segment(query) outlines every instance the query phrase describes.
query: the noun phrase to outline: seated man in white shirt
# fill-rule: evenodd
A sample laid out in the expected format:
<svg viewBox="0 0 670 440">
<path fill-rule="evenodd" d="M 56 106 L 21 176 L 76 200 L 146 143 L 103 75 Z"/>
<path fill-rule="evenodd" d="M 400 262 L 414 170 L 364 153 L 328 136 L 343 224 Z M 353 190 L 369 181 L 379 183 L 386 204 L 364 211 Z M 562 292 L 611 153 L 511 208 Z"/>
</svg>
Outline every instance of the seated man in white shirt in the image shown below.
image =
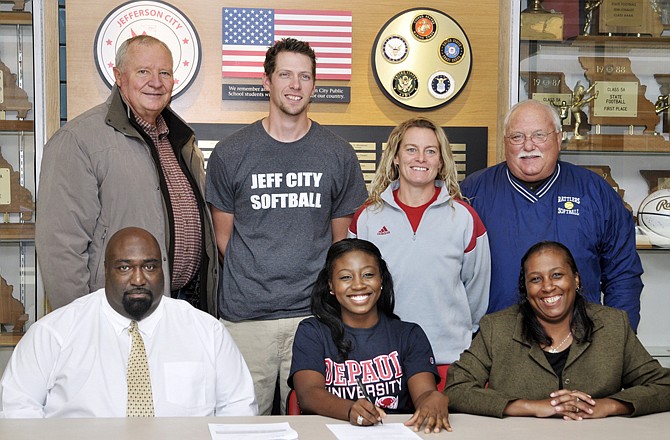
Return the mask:
<svg viewBox="0 0 670 440">
<path fill-rule="evenodd" d="M 150 377 L 146 381 L 150 411 L 147 416 L 236 416 L 257 415 L 257 408 L 251 376 L 241 354 L 230 335 L 219 321 L 184 301 L 162 296 L 164 279 L 159 245 L 151 234 L 140 228 L 125 228 L 113 235 L 107 246 L 105 256 L 105 287 L 52 312 L 32 325 L 16 347 L 0 382 L 0 418 L 51 417 L 121 417 L 136 415 L 126 408 L 130 406 L 127 375 L 128 361 L 133 343 L 128 329 L 136 320 L 145 349 Z"/>
</svg>

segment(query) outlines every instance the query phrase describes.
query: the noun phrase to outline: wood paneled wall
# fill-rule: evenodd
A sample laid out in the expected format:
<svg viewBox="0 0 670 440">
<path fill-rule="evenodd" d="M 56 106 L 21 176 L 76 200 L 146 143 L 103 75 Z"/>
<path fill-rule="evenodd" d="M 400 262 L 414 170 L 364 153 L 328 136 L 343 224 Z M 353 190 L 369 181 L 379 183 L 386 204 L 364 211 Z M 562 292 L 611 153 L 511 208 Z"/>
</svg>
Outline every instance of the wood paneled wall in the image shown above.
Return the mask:
<svg viewBox="0 0 670 440">
<path fill-rule="evenodd" d="M 507 108 L 507 102 L 498 103 L 505 95 L 500 93 L 501 89 L 509 90 L 505 60 L 499 60 L 501 45 L 505 55 L 507 42 L 501 41 L 500 16 L 509 6 L 495 0 L 461 1 L 429 0 L 416 4 L 393 0 L 342 0 L 305 2 L 294 0 L 270 1 L 252 0 L 167 0 L 189 18 L 200 36 L 203 53 L 199 76 L 186 92 L 174 101 L 172 107 L 189 123 L 249 123 L 267 114 L 268 102 L 225 101 L 221 99 L 221 81 L 222 7 L 280 7 L 286 9 L 319 9 L 350 10 L 353 14 L 353 61 L 351 82 L 317 81 L 318 85 L 347 85 L 351 87 L 351 102 L 347 104 L 313 103 L 310 109 L 310 118 L 326 125 L 395 125 L 417 113 L 397 106 L 384 96 L 375 82 L 370 63 L 370 52 L 377 32 L 391 17 L 406 9 L 424 7 L 441 10 L 459 23 L 469 38 L 473 56 L 472 72 L 468 83 L 462 92 L 444 107 L 419 113 L 445 126 L 485 126 L 489 128 L 488 156 L 490 164 L 496 162 L 496 143 L 498 136 L 499 109 Z M 99 25 L 110 11 L 127 0 L 68 0 L 66 4 L 68 113 L 70 119 L 107 98 L 109 89 L 97 72 L 93 55 L 94 38 Z M 506 20 L 503 35 L 507 33 L 509 24 Z"/>
</svg>

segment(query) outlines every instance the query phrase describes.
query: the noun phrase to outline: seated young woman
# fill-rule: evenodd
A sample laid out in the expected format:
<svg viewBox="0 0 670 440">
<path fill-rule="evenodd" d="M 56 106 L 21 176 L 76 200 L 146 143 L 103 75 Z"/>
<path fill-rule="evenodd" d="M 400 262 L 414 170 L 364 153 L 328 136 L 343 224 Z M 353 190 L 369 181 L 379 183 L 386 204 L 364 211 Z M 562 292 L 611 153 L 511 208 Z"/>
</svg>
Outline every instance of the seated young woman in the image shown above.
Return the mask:
<svg viewBox="0 0 670 440">
<path fill-rule="evenodd" d="M 670 410 L 670 370 L 663 367 L 648 354 L 629 325 L 627 314 L 621 310 L 586 302 L 582 293 L 579 274 L 573 256 L 565 246 L 556 242 L 540 242 L 531 247 L 522 259 L 519 285 L 521 303 L 485 317 L 480 321 L 480 331 L 471 345 L 449 369 L 446 390 L 452 411 L 499 417 L 507 416 L 562 417 L 567 420 L 579 420 L 621 415 L 635 416 Z"/>
<path fill-rule="evenodd" d="M 357 239 L 346 239 L 331 245 L 324 267 L 320 272 L 312 292 L 311 305 L 313 316 L 300 323 L 294 339 L 292 364 L 288 384 L 295 389 L 302 411 L 349 421 L 353 425 L 369 426 L 380 423 L 387 413 L 414 413 L 404 424 L 418 431 L 425 425 L 424 432 L 452 431 L 448 419 L 448 398 L 437 390 L 436 384 L 439 379 L 431 347 L 425 334 L 418 325 L 401 321 L 393 314 L 394 296 L 392 277 L 377 247 L 368 241 Z"/>
</svg>

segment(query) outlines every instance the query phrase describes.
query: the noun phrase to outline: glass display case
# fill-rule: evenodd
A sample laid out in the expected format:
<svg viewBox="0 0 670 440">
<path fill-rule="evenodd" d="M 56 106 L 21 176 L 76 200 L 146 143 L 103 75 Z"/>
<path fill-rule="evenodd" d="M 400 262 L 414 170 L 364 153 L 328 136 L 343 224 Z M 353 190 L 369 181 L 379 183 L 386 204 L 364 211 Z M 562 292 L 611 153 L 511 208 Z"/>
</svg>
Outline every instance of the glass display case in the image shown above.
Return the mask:
<svg viewBox="0 0 670 440">
<path fill-rule="evenodd" d="M 13 2 L 5 1 L 0 2 L 0 346 L 12 346 L 16 343 L 29 324 L 35 320 L 37 307 L 36 282 L 36 258 L 34 242 L 35 200 L 35 156 L 34 67 L 33 20 L 30 3 L 18 0 Z"/>
<path fill-rule="evenodd" d="M 600 174 L 617 190 L 639 223 L 638 248 L 653 249 L 670 246 L 670 222 L 660 221 L 659 216 L 670 216 L 670 127 L 668 98 L 670 91 L 670 27 L 666 22 L 670 3 L 656 0 L 640 0 L 636 2 L 546 0 L 542 1 L 519 2 L 518 79 L 518 100 L 532 98 L 551 103 L 561 115 L 564 131 L 562 159 L 588 167 Z"/>
<path fill-rule="evenodd" d="M 670 310 L 670 298 L 667 294 L 670 240 L 670 125 L 668 100 L 670 92 L 670 1 L 656 0 L 619 1 L 559 0 L 516 0 L 512 7 L 511 95 L 514 102 L 531 98 L 551 103 L 562 118 L 564 135 L 560 159 L 590 168 L 607 180 L 619 194 L 636 221 L 637 246 L 644 267 L 640 338 L 652 353 L 670 364 L 670 325 L 667 315 Z"/>
</svg>

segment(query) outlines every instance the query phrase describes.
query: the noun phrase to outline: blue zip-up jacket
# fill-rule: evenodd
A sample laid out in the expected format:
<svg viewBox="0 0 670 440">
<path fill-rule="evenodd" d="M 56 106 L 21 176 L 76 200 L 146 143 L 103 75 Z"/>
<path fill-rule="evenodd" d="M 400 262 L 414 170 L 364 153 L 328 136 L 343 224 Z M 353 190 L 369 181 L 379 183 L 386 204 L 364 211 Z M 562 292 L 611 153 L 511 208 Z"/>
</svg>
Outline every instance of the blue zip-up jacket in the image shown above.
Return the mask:
<svg viewBox="0 0 670 440">
<path fill-rule="evenodd" d="M 500 310 L 519 302 L 518 288 L 521 257 L 532 245 L 543 240 L 559 241 L 569 248 L 576 261 L 585 295 L 589 301 L 599 303 L 603 294 L 604 304 L 627 311 L 633 329 L 637 329 L 640 317 L 640 296 L 643 286 L 641 275 L 643 271 L 636 249 L 633 218 L 614 189 L 601 177 L 589 170 L 560 160 L 552 176 L 534 192 L 527 189 L 509 170 L 505 162 L 475 173 L 462 181 L 461 190 L 480 216 L 488 232 L 492 259 L 492 276 L 488 313 Z"/>
</svg>

